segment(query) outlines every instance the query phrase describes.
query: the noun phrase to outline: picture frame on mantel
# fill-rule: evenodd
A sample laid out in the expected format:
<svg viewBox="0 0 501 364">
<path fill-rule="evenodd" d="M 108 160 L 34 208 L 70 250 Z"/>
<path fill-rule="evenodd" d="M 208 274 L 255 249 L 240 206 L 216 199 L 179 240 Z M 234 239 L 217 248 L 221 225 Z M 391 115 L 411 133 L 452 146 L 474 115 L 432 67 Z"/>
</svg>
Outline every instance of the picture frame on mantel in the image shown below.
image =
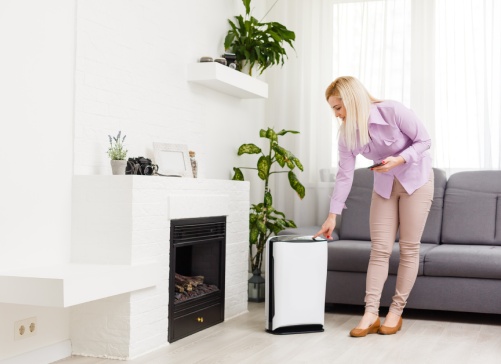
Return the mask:
<svg viewBox="0 0 501 364">
<path fill-rule="evenodd" d="M 193 174 L 187 145 L 183 144 L 171 144 L 167 143 L 153 142 L 154 155 L 155 157 L 155 162 L 158 166 L 158 170 L 157 174 L 163 176 L 193 178 Z"/>
</svg>

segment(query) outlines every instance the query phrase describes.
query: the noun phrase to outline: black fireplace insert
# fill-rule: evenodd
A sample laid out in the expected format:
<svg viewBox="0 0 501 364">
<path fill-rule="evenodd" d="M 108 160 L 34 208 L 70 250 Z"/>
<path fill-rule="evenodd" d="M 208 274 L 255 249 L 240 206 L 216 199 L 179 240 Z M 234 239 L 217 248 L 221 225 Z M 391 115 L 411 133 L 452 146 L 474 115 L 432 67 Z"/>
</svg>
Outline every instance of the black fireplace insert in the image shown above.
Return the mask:
<svg viewBox="0 0 501 364">
<path fill-rule="evenodd" d="M 225 253 L 226 227 L 226 216 L 221 216 L 213 217 L 182 219 L 171 220 L 169 284 L 169 314 L 168 341 L 173 342 L 199 331 L 224 321 Z"/>
</svg>

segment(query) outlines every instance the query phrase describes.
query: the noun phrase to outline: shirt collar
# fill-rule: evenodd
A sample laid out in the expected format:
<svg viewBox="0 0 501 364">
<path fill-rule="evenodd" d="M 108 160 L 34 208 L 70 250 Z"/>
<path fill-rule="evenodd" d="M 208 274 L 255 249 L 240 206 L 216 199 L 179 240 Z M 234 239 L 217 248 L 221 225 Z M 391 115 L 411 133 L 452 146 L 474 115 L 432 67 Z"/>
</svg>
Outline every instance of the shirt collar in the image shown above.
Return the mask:
<svg viewBox="0 0 501 364">
<path fill-rule="evenodd" d="M 384 119 L 379 111 L 378 107 L 377 107 L 376 103 L 372 103 L 370 109 L 370 111 L 368 123 L 371 124 L 386 125 L 384 126 L 389 125 Z"/>
</svg>

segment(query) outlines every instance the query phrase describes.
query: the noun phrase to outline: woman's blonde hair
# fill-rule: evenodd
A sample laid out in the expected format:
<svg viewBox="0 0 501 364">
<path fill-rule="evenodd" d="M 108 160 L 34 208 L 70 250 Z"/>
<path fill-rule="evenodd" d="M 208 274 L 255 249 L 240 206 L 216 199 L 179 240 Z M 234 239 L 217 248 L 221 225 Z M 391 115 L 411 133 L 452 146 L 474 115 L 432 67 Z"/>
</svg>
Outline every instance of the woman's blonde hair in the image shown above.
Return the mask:
<svg viewBox="0 0 501 364">
<path fill-rule="evenodd" d="M 350 150 L 354 150 L 358 146 L 365 146 L 369 141 L 368 122 L 371 104 L 380 100 L 376 99 L 370 94 L 359 80 L 354 77 L 348 76 L 342 76 L 333 81 L 327 88 L 325 93 L 326 101 L 332 96 L 342 99 L 346 112 L 346 117 L 340 128 L 340 135 L 344 140 L 347 146 Z M 360 136 L 357 139 L 357 129 Z"/>
</svg>

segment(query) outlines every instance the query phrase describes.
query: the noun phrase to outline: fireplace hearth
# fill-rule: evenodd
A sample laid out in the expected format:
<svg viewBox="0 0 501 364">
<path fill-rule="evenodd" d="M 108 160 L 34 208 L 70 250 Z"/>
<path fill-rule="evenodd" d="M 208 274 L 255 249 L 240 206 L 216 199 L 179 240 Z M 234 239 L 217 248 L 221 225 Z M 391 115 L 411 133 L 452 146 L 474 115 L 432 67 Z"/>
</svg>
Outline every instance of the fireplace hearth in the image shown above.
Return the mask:
<svg viewBox="0 0 501 364">
<path fill-rule="evenodd" d="M 226 216 L 221 216 L 213 217 L 195 218 L 171 220 L 170 258 L 169 277 L 169 312 L 168 341 L 173 342 L 199 331 L 224 321 L 225 251 L 226 227 Z"/>
</svg>

